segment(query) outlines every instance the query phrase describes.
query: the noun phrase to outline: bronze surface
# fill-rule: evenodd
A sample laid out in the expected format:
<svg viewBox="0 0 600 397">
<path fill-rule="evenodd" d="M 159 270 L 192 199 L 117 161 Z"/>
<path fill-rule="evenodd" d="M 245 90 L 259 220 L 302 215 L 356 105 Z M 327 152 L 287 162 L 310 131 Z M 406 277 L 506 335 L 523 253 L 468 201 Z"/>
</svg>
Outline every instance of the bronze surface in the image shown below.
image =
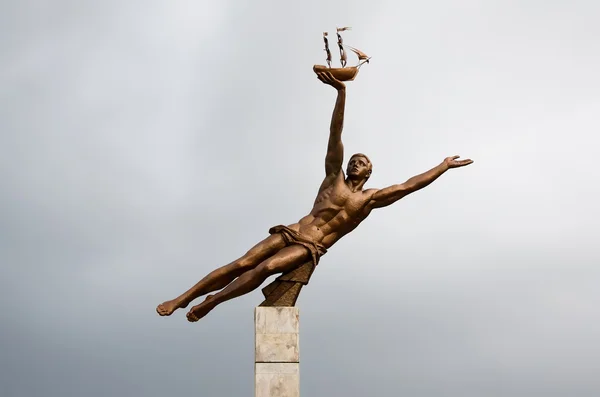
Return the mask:
<svg viewBox="0 0 600 397">
<path fill-rule="evenodd" d="M 372 162 L 363 154 L 356 154 L 350 157 L 347 167 L 343 171 L 344 148 L 341 138 L 343 129 L 346 94 L 346 86 L 329 71 L 324 71 L 317 74 L 319 80 L 335 89 L 337 97 L 332 116 L 325 165 L 325 175 L 320 186 L 311 211 L 296 223 L 286 226 L 272 227 L 268 236 L 253 247 L 246 254 L 230 263 L 211 272 L 188 290 L 176 298 L 158 305 L 156 310 L 160 316 L 169 316 L 177 309 L 186 307 L 200 296 L 207 295 L 203 302 L 191 308 L 187 315 L 187 320 L 194 323 L 206 315 L 219 304 L 257 289 L 269 277 L 276 274 L 282 275 L 262 290 L 266 300 L 260 306 L 294 306 L 302 287 L 307 284 L 322 255 L 341 238 L 355 229 L 373 210 L 391 205 L 404 197 L 429 185 L 448 170 L 465 166 L 472 163 L 470 159 L 458 160 L 459 156 L 448 157 L 435 167 L 400 184 L 396 184 L 382 189 L 362 189 L 372 173 Z M 213 295 L 206 294 L 218 291 Z"/>
</svg>

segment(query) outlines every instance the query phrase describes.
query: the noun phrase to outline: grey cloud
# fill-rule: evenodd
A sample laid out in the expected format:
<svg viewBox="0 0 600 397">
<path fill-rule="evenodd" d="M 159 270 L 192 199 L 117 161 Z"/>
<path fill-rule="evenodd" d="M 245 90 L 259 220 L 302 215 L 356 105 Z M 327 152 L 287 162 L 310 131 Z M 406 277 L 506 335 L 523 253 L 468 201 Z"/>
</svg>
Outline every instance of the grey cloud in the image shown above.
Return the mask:
<svg viewBox="0 0 600 397">
<path fill-rule="evenodd" d="M 341 24 L 354 26 L 344 40 L 374 57 L 349 86 L 344 141 L 347 152 L 367 152 L 375 164 L 370 187 L 399 183 L 456 153 L 476 160 L 472 166 L 446 174 L 429 187 L 373 215 L 323 257 L 315 276 L 300 298 L 303 395 L 522 396 L 596 396 L 600 392 L 597 309 L 600 255 L 595 244 L 599 190 L 595 180 L 600 54 L 596 48 L 598 4 L 587 0 L 554 5 L 538 1 L 473 3 L 319 2 L 289 3 L 258 1 L 242 5 L 232 2 L 114 2 L 29 1 L 0 5 L 0 146 L 4 149 L 0 161 L 0 293 L 5 306 L 0 325 L 0 396 L 118 395 L 243 395 L 253 392 L 252 308 L 262 300 L 259 290 L 225 304 L 200 323 L 189 325 L 181 312 L 168 319 L 156 317 L 153 307 L 190 286 L 209 271 L 236 258 L 265 236 L 270 225 L 294 222 L 308 211 L 323 173 L 326 138 L 335 94 L 316 80 L 310 68 L 323 60 L 320 33 Z"/>
</svg>

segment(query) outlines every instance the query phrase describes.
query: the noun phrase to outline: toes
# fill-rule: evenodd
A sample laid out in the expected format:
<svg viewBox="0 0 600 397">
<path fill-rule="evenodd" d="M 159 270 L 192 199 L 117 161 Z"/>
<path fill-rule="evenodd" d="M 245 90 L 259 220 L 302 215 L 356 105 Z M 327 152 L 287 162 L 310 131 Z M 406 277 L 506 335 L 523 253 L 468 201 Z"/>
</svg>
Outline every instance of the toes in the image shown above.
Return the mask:
<svg viewBox="0 0 600 397">
<path fill-rule="evenodd" d="M 199 320 L 192 312 L 188 312 L 186 316 L 189 322 L 195 322 Z"/>
<path fill-rule="evenodd" d="M 172 314 L 174 310 L 174 309 L 164 303 L 161 303 L 156 309 L 157 313 L 162 316 L 168 316 Z"/>
</svg>

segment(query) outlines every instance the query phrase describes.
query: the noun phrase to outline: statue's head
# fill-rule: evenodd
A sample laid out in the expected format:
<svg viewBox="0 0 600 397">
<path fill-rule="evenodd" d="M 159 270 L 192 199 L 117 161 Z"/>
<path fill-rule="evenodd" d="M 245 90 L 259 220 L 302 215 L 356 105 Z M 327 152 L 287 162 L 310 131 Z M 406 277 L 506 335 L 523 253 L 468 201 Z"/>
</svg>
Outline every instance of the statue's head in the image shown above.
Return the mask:
<svg viewBox="0 0 600 397">
<path fill-rule="evenodd" d="M 372 164 L 369 158 L 365 155 L 361 153 L 356 154 L 352 155 L 348 163 L 347 170 L 347 174 L 348 178 L 356 180 L 367 180 L 370 176 L 372 172 Z"/>
</svg>

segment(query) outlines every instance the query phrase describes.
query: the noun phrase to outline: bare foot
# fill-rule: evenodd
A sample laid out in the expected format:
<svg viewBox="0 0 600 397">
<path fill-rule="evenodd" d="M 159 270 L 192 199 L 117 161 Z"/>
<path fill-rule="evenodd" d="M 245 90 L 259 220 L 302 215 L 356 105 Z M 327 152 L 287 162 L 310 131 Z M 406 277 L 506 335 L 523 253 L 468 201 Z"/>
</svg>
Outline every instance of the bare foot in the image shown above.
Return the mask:
<svg viewBox="0 0 600 397">
<path fill-rule="evenodd" d="M 189 322 L 196 322 L 208 314 L 216 305 L 212 302 L 213 295 L 208 295 L 205 300 L 200 304 L 195 306 L 188 312 L 186 316 Z"/>
<path fill-rule="evenodd" d="M 159 315 L 162 316 L 169 316 L 176 310 L 180 308 L 185 308 L 188 304 L 177 299 L 172 299 L 174 300 L 167 301 L 157 306 L 156 310 Z"/>
</svg>

